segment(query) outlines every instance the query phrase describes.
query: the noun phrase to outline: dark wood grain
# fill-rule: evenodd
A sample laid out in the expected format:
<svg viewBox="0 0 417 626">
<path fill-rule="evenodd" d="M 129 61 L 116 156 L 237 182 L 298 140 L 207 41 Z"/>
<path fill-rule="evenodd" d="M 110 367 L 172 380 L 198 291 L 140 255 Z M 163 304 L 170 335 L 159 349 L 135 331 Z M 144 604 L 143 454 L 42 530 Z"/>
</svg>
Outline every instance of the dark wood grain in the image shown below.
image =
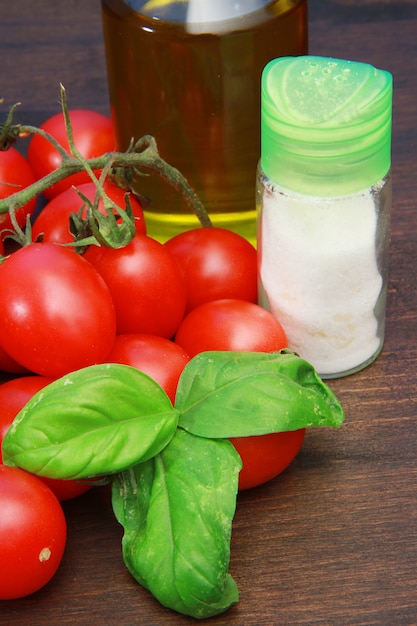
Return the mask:
<svg viewBox="0 0 417 626">
<path fill-rule="evenodd" d="M 233 531 L 231 569 L 240 589 L 240 603 L 222 616 L 211 619 L 210 624 L 259 625 L 417 625 L 417 471 L 416 464 L 417 428 L 417 180 L 417 5 L 414 0 L 310 0 L 310 53 L 365 61 L 390 71 L 394 74 L 393 201 L 390 277 L 386 340 L 383 352 L 373 365 L 353 376 L 330 382 L 346 410 L 346 422 L 340 430 L 310 430 L 298 458 L 284 474 L 262 488 L 240 495 Z M 37 123 L 59 109 L 59 82 L 65 85 L 71 107 L 88 107 L 107 113 L 108 103 L 99 0 L 67 0 L 63 2 L 15 0 L 3 6 L 0 27 L 0 95 L 7 105 L 21 100 L 20 120 Z M 121 530 L 112 514 L 108 490 L 103 487 L 65 504 L 68 526 L 68 547 L 61 567 L 52 582 L 35 595 L 18 601 L 0 603 L 0 624 L 27 626 L 68 624 L 133 625 L 187 624 L 195 622 L 163 608 L 131 579 L 122 562 L 120 547 Z"/>
</svg>

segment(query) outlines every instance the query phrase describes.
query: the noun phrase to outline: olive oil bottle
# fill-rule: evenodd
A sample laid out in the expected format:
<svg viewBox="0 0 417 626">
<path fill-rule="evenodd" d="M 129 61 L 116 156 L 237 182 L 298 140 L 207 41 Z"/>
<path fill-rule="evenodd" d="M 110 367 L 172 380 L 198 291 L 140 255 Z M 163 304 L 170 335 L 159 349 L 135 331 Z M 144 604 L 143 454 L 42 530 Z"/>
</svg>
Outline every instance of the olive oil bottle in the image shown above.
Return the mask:
<svg viewBox="0 0 417 626">
<path fill-rule="evenodd" d="M 102 0 L 103 26 L 111 108 L 115 126 L 118 149 L 125 150 L 131 141 L 147 134 L 155 136 L 161 157 L 179 169 L 202 200 L 214 224 L 238 232 L 254 243 L 256 236 L 255 186 L 257 164 L 260 154 L 260 84 L 262 70 L 269 61 L 277 57 L 306 54 L 308 45 L 307 26 L 307 0 L 245 1 L 259 7 L 241 15 L 199 23 L 187 21 L 191 1 L 173 2 L 166 0 Z M 138 191 L 151 200 L 146 212 L 148 233 L 162 242 L 199 223 L 179 194 L 156 176 L 137 176 L 134 184 Z"/>
</svg>

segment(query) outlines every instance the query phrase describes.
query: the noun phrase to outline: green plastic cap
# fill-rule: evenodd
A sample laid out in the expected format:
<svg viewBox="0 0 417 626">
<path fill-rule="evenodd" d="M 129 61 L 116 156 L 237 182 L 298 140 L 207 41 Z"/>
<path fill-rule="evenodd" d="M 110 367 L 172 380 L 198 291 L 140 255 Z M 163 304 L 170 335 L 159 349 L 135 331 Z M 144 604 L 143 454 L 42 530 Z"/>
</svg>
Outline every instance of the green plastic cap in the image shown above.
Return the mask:
<svg viewBox="0 0 417 626">
<path fill-rule="evenodd" d="M 340 196 L 364 190 L 375 184 L 389 172 L 391 160 L 392 94 L 392 76 L 389 72 L 375 68 L 369 64 L 323 57 L 301 56 L 275 59 L 266 65 L 262 77 L 261 148 L 261 168 L 269 179 L 287 189 L 314 196 Z"/>
</svg>

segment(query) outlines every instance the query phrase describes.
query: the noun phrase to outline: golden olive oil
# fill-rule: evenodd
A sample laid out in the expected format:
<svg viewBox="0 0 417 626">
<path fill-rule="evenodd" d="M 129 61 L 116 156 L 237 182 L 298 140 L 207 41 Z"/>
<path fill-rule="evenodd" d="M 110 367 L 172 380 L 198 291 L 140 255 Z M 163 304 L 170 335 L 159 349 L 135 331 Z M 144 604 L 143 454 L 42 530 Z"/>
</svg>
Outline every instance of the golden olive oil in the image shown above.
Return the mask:
<svg viewBox="0 0 417 626">
<path fill-rule="evenodd" d="M 183 174 L 202 200 L 214 224 L 234 230 L 254 242 L 256 234 L 255 186 L 257 165 L 260 153 L 260 81 L 263 68 L 272 58 L 307 54 L 307 0 L 275 0 L 264 7 L 230 22 L 230 29 L 217 32 L 197 33 L 189 29 L 184 21 L 185 2 L 162 2 L 171 9 L 166 20 L 143 16 L 121 0 L 102 0 L 104 35 L 112 115 L 115 123 L 118 149 L 125 150 L 131 141 L 149 133 L 155 137 L 160 155 Z M 178 193 L 156 176 L 139 176 L 135 181 L 136 190 L 150 198 L 151 202 L 146 211 L 148 234 L 162 241 L 199 223 Z"/>
</svg>

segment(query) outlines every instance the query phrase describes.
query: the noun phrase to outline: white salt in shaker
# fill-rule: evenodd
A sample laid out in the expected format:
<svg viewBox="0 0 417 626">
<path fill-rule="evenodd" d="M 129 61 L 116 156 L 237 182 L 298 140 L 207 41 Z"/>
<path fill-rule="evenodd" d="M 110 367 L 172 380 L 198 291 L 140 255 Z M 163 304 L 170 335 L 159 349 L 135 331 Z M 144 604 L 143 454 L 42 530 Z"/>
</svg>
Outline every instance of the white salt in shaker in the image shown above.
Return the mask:
<svg viewBox="0 0 417 626">
<path fill-rule="evenodd" d="M 384 338 L 388 264 L 389 227 L 391 203 L 390 157 L 391 153 L 392 75 L 367 64 L 322 57 L 303 56 L 277 59 L 265 66 L 262 78 L 261 158 L 259 163 L 257 189 L 260 304 L 271 311 L 285 328 L 290 348 L 312 364 L 323 378 L 335 378 L 359 371 L 373 361 L 381 350 Z"/>
</svg>

